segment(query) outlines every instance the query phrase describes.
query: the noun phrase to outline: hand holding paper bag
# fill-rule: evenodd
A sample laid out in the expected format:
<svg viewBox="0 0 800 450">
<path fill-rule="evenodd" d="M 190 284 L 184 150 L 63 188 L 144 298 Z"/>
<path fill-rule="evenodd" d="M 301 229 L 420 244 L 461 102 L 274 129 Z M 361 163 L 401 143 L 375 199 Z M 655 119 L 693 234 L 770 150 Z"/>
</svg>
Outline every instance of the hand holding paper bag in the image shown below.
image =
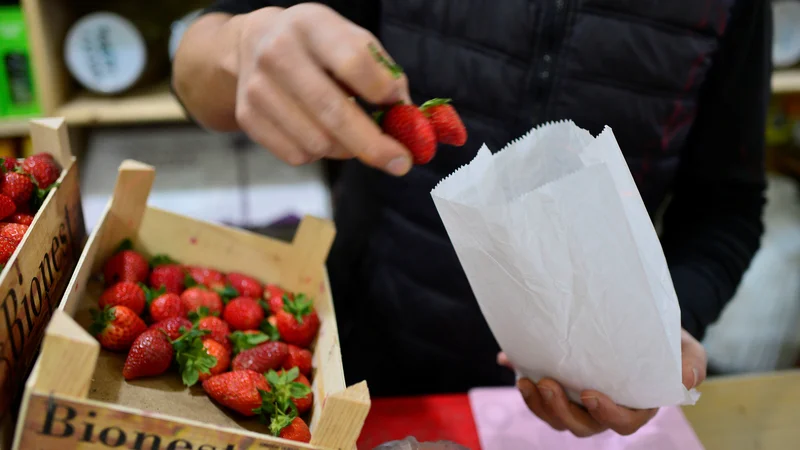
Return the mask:
<svg viewBox="0 0 800 450">
<path fill-rule="evenodd" d="M 699 394 L 687 390 L 682 383 L 680 310 L 660 243 L 611 129 L 607 128 L 595 138 L 569 121 L 542 126 L 493 155 L 484 145 L 474 160 L 441 182 L 431 194 L 484 315 L 500 345 L 521 376 L 537 381 L 546 377 L 559 381 L 573 401 L 579 402 L 579 392 L 589 389 L 604 393 L 619 405 L 642 409 L 695 402 Z"/>
</svg>

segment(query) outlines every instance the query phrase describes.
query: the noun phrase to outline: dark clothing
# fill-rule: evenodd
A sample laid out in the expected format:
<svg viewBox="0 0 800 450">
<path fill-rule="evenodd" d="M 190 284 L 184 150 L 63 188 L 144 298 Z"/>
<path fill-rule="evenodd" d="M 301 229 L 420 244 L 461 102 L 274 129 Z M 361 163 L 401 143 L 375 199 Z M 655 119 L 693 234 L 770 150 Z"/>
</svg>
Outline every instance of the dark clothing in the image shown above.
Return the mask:
<svg viewBox="0 0 800 450">
<path fill-rule="evenodd" d="M 397 179 L 351 161 L 339 180 L 335 218 L 339 233 L 329 260 L 348 382 L 366 378 L 374 395 L 464 391 L 474 386 L 510 383 L 512 375 L 494 364 L 498 346 L 485 323 L 429 194 L 436 182 L 471 160 L 483 142 L 495 151 L 541 122 L 569 119 L 596 135 L 606 124 L 612 128 L 652 216 L 666 203 L 662 241 L 680 303 L 684 328 L 700 339 L 733 294 L 760 242 L 765 183 L 763 148 L 771 69 L 771 15 L 769 2 L 750 0 L 679 0 L 660 2 L 625 0 L 506 0 L 498 3 L 481 0 L 329 1 L 330 6 L 375 33 L 394 59 L 406 70 L 415 102 L 435 97 L 451 97 L 470 133 L 464 149 L 441 148 L 434 160 Z M 289 6 L 298 2 L 276 1 L 220 0 L 208 10 L 242 13 L 270 4 Z"/>
</svg>

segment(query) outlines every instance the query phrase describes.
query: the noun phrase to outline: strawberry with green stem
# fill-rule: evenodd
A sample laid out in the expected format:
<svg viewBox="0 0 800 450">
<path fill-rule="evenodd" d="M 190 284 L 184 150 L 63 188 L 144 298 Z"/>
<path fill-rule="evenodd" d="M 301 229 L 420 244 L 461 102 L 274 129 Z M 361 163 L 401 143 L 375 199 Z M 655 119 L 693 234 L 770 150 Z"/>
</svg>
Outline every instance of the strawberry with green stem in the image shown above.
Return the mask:
<svg viewBox="0 0 800 450">
<path fill-rule="evenodd" d="M 308 350 L 289 344 L 287 349 L 288 351 L 287 356 L 282 363 L 282 367 L 287 370 L 294 368 L 298 368 L 299 372 L 303 375 L 310 376 L 312 369 L 312 353 Z"/>
<path fill-rule="evenodd" d="M 180 295 L 186 314 L 197 313 L 201 308 L 205 308 L 210 314 L 217 315 L 221 315 L 223 311 L 224 307 L 223 301 L 218 293 L 211 290 L 202 285 L 196 285 L 185 290 Z"/>
<path fill-rule="evenodd" d="M 186 313 L 180 296 L 174 293 L 165 292 L 163 287 L 154 292 L 148 289 L 147 294 L 150 317 L 157 322 L 176 317 L 185 317 Z"/>
<path fill-rule="evenodd" d="M 124 306 L 111 306 L 98 310 L 94 309 L 90 310 L 92 321 L 89 331 L 92 335 L 96 337 L 102 347 L 112 351 L 124 351 L 129 349 L 136 338 L 148 328 L 143 320 L 132 310 Z"/>
<path fill-rule="evenodd" d="M 261 298 L 263 294 L 263 287 L 259 281 L 254 278 L 244 274 L 235 272 L 231 272 L 226 277 L 229 287 L 233 288 L 239 295 L 239 296 L 257 299 Z"/>
<path fill-rule="evenodd" d="M 242 296 L 231 300 L 224 308 L 222 316 L 225 321 L 229 324 L 232 329 L 241 331 L 248 330 L 256 330 L 264 319 L 264 311 L 258 301 L 252 298 Z"/>
<path fill-rule="evenodd" d="M 150 269 L 147 260 L 139 253 L 133 250 L 133 242 L 129 239 L 124 239 L 118 246 L 114 253 L 105 263 L 103 267 L 103 275 L 106 285 L 109 286 L 121 281 L 128 281 L 138 283 L 142 283 L 147 280 Z"/>
<path fill-rule="evenodd" d="M 138 378 L 156 376 L 165 373 L 172 363 L 174 352 L 173 346 L 166 333 L 159 329 L 148 329 L 138 336 L 134 341 L 128 353 L 122 372 L 123 376 L 126 380 L 130 380 Z"/>
<path fill-rule="evenodd" d="M 441 98 L 436 98 L 427 101 L 420 106 L 420 110 L 427 117 L 434 129 L 438 142 L 444 144 L 459 147 L 463 146 L 467 140 L 467 131 L 459 115 L 451 103 L 451 99 Z"/>
<path fill-rule="evenodd" d="M 152 268 L 149 279 L 149 284 L 151 288 L 157 289 L 164 287 L 167 292 L 181 294 L 184 289 L 184 284 L 185 274 L 182 266 L 167 255 L 160 254 L 153 257 L 150 261 L 150 265 Z"/>
<path fill-rule="evenodd" d="M 220 404 L 244 416 L 250 417 L 261 413 L 263 405 L 262 395 L 271 389 L 264 375 L 254 371 L 245 370 L 241 371 L 228 372 L 213 376 L 201 383 L 207 395 Z"/>
<path fill-rule="evenodd" d="M 259 328 L 260 331 L 269 337 L 269 340 L 274 341 L 279 341 L 281 338 L 280 334 L 276 326 L 275 316 L 270 316 L 262 322 Z"/>
<path fill-rule="evenodd" d="M 196 311 L 189 313 L 189 319 L 196 324 L 198 329 L 208 331 L 208 335 L 204 338 L 214 340 L 220 343 L 227 349 L 231 350 L 231 344 L 228 337 L 231 332 L 229 325 L 224 321 L 218 317 L 216 313 L 210 311 L 205 307 L 201 307 Z"/>
<path fill-rule="evenodd" d="M 255 412 L 261 415 L 262 420 L 269 420 L 270 433 L 280 437 L 307 442 L 306 438 L 310 439 L 310 434 L 306 433 L 308 427 L 299 426 L 300 433 L 296 433 L 298 426 L 296 420 L 300 413 L 296 404 L 297 400 L 307 398 L 312 392 L 308 385 L 297 381 L 299 372 L 296 368 L 291 370 L 278 372 L 271 370 L 265 374 L 271 390 L 261 392 L 262 406 Z"/>
<path fill-rule="evenodd" d="M 134 311 L 137 315 L 141 315 L 144 310 L 147 303 L 148 291 L 147 287 L 142 284 L 129 281 L 121 281 L 104 290 L 100 296 L 98 304 L 101 309 L 107 306 L 125 306 Z"/>
<path fill-rule="evenodd" d="M 193 324 L 187 319 L 183 317 L 173 317 L 158 322 L 150 326 L 150 329 L 157 329 L 163 331 L 168 336 L 171 341 L 177 340 L 181 336 L 193 327 Z"/>
<path fill-rule="evenodd" d="M 183 383 L 187 386 L 192 386 L 198 382 L 201 374 L 210 374 L 212 369 L 218 364 L 218 359 L 208 353 L 202 339 L 209 332 L 206 330 L 200 330 L 196 326 L 172 342 L 173 348 L 175 352 L 175 359 L 178 364 Z"/>
<path fill-rule="evenodd" d="M 299 293 L 291 300 L 284 296 L 284 308 L 276 314 L 276 326 L 281 337 L 286 343 L 295 345 L 299 347 L 306 348 L 312 343 L 319 329 L 320 323 L 319 318 L 313 306 L 313 303 L 305 294 Z"/>
<path fill-rule="evenodd" d="M 288 353 L 288 348 L 286 343 L 282 342 L 268 341 L 246 350 L 242 351 L 236 355 L 232 362 L 232 370 L 252 370 L 261 373 L 280 368 Z"/>
<path fill-rule="evenodd" d="M 244 331 L 235 331 L 229 335 L 229 339 L 232 345 L 232 353 L 237 354 L 241 352 L 255 347 L 270 340 L 268 335 L 256 330 L 248 330 Z"/>
</svg>

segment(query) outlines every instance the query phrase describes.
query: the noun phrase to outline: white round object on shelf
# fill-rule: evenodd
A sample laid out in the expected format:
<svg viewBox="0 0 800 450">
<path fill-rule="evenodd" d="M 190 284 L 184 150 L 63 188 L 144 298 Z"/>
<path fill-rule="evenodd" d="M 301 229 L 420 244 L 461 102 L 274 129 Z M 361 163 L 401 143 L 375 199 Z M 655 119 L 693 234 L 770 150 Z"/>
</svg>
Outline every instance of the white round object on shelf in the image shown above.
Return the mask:
<svg viewBox="0 0 800 450">
<path fill-rule="evenodd" d="M 773 2 L 774 28 L 773 51 L 773 62 L 776 67 L 788 67 L 792 66 L 800 61 L 800 1 L 784 1 Z"/>
<path fill-rule="evenodd" d="M 128 20 L 117 14 L 106 12 L 96 12 L 83 17 L 73 25 L 66 36 L 64 52 L 67 68 L 74 78 L 87 89 L 98 93 L 113 94 L 122 92 L 134 85 L 144 72 L 147 61 L 147 50 L 145 40 L 137 28 Z"/>
<path fill-rule="evenodd" d="M 171 32 L 169 42 L 169 54 L 170 60 L 173 60 L 181 39 L 188 28 L 194 21 L 202 15 L 203 10 L 195 10 L 172 23 Z"/>
</svg>

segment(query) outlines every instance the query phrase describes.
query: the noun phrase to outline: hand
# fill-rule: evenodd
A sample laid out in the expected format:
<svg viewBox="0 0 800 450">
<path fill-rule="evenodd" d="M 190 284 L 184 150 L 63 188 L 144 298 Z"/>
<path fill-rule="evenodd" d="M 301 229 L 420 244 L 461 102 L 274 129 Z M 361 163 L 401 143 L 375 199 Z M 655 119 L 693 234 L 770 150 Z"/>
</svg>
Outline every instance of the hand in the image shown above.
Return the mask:
<svg viewBox="0 0 800 450">
<path fill-rule="evenodd" d="M 350 97 L 350 92 L 373 104 L 391 104 L 399 102 L 410 102 L 406 78 L 400 74 L 395 74 L 377 60 L 373 51 L 389 59 L 374 35 L 350 22 L 328 7 L 312 3 L 304 3 L 286 9 L 270 7 L 250 13 L 244 21 L 239 41 L 236 117 L 239 126 L 255 141 L 289 164 L 300 165 L 325 157 L 338 158 L 358 158 L 367 164 L 399 176 L 405 174 L 411 167 L 411 155 L 401 144 L 384 134 L 373 120 Z"/>
<path fill-rule="evenodd" d="M 585 407 L 570 402 L 559 383 L 551 379 L 541 379 L 537 385 L 527 378 L 518 381 L 518 387 L 529 409 L 537 416 L 555 429 L 561 431 L 568 430 L 576 436 L 587 437 L 610 429 L 621 435 L 630 435 L 647 423 L 657 413 L 657 408 L 640 410 L 629 409 L 615 404 L 605 395 L 596 391 L 586 390 L 581 393 L 581 399 Z M 687 332 L 682 330 L 681 342 L 683 369 L 683 384 L 689 389 L 696 387 L 705 380 L 707 364 L 706 352 L 700 343 Z M 510 367 L 510 363 L 504 353 L 499 353 L 498 364 Z"/>
</svg>

